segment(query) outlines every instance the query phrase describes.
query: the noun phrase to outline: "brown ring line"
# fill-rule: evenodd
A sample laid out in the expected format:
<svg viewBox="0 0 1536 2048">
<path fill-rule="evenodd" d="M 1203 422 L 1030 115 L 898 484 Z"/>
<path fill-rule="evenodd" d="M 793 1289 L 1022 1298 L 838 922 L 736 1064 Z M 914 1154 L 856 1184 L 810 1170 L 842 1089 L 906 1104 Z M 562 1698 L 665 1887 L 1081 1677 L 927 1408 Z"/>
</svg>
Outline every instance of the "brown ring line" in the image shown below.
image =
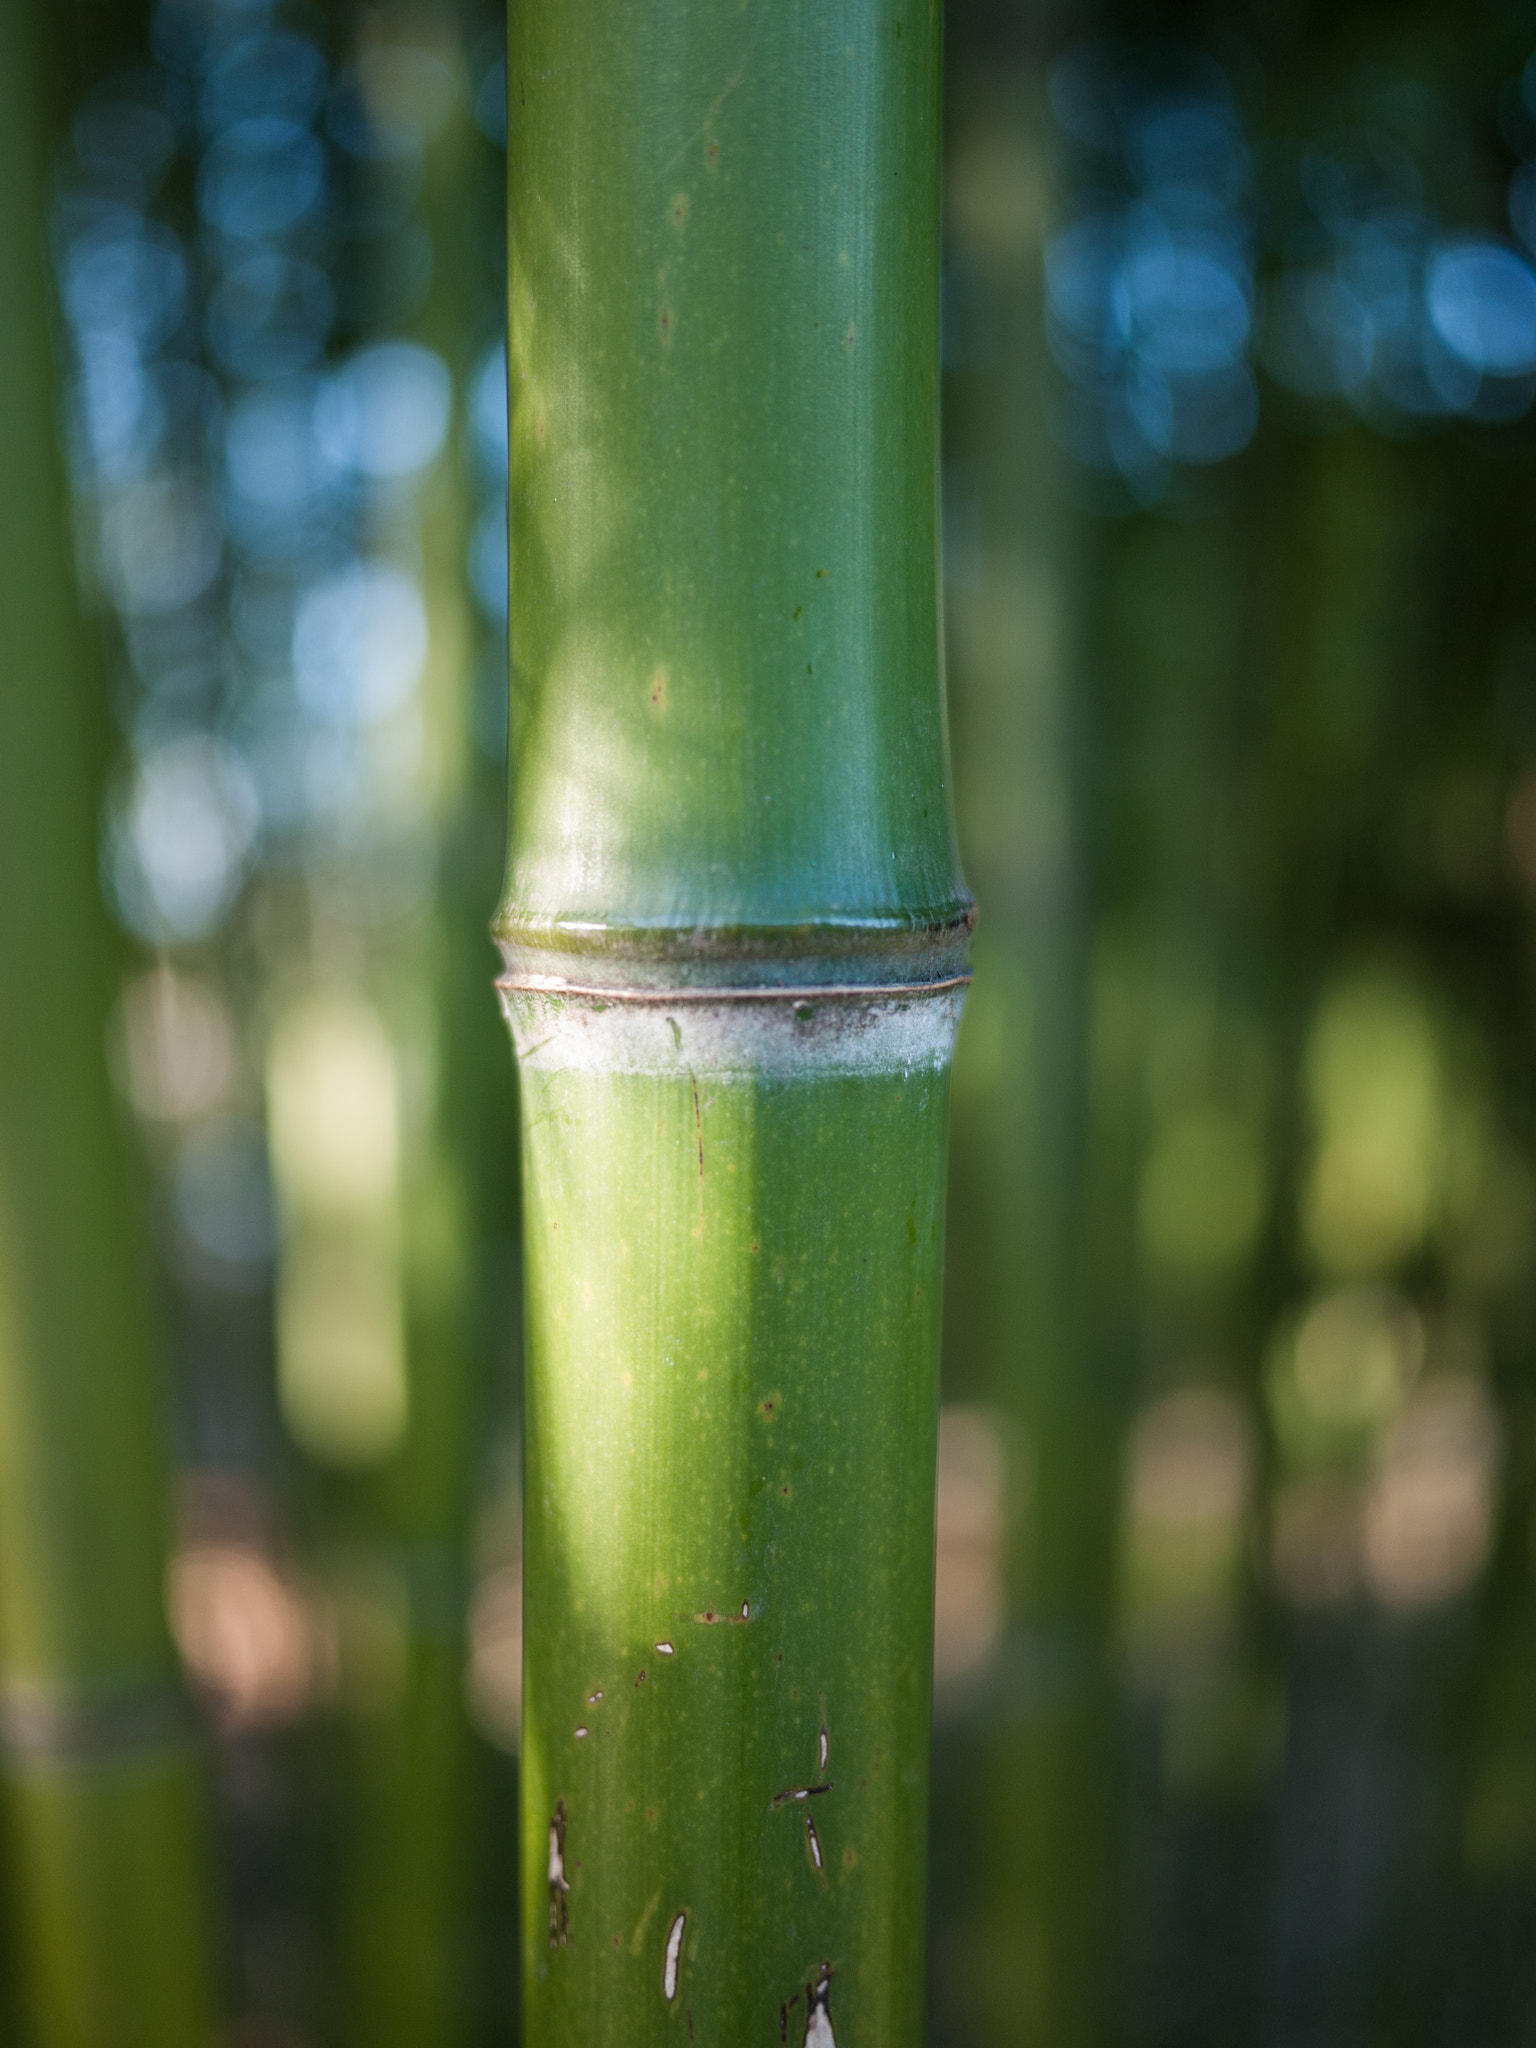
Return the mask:
<svg viewBox="0 0 1536 2048">
<path fill-rule="evenodd" d="M 800 987 L 785 986 L 713 987 L 702 985 L 656 989 L 609 985 L 592 985 L 548 978 L 507 976 L 498 978 L 495 985 L 500 991 L 595 998 L 606 1001 L 673 1005 L 689 1003 L 752 1001 L 777 1001 L 805 1004 L 829 1000 L 852 1000 L 870 1002 L 893 997 L 927 996 L 969 986 L 973 976 L 968 972 L 943 979 L 915 983 L 829 984 Z"/>
</svg>

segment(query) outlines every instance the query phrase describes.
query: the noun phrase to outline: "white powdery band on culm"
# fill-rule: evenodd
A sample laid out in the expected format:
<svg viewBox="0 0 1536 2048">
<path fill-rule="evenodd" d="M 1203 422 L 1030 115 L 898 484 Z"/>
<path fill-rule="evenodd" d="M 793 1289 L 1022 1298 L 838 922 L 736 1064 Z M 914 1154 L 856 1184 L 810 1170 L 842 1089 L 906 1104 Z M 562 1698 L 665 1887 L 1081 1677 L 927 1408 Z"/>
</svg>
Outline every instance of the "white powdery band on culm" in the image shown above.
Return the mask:
<svg viewBox="0 0 1536 2048">
<path fill-rule="evenodd" d="M 532 988 L 505 981 L 498 985 L 522 1067 L 529 1072 L 601 1071 L 605 1073 L 742 1075 L 891 1073 L 943 1069 L 950 1061 L 968 977 L 899 987 L 644 991 L 574 988 Z"/>
</svg>

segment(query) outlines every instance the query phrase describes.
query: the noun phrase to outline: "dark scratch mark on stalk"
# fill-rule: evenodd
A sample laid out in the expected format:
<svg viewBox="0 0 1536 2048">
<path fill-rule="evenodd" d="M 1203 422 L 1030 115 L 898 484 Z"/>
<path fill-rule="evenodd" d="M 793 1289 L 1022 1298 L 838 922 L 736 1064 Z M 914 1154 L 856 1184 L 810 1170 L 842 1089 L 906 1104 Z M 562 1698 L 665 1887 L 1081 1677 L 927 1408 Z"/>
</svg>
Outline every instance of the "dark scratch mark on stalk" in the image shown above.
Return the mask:
<svg viewBox="0 0 1536 2048">
<path fill-rule="evenodd" d="M 830 2016 L 830 1988 L 833 1972 L 830 1964 L 824 1962 L 816 1986 L 806 1986 L 807 2019 L 802 2048 L 837 2048 Z"/>
<path fill-rule="evenodd" d="M 772 1806 L 776 1809 L 793 1802 L 797 1802 L 828 1793 L 835 1789 L 834 1783 L 830 1781 L 807 1786 L 786 1788 L 773 1796 Z"/>
<path fill-rule="evenodd" d="M 690 1075 L 696 1124 L 699 1172 L 701 1187 L 704 1179 L 704 1149 L 702 1131 L 702 1122 L 699 1095 L 696 1077 Z"/>
<path fill-rule="evenodd" d="M 566 1877 L 564 1863 L 567 1829 L 566 1810 L 562 1796 L 557 1802 L 549 1829 L 548 1877 L 550 1897 L 550 1948 L 554 1949 L 567 1943 L 569 1936 L 568 1904 L 570 1885 Z"/>
</svg>

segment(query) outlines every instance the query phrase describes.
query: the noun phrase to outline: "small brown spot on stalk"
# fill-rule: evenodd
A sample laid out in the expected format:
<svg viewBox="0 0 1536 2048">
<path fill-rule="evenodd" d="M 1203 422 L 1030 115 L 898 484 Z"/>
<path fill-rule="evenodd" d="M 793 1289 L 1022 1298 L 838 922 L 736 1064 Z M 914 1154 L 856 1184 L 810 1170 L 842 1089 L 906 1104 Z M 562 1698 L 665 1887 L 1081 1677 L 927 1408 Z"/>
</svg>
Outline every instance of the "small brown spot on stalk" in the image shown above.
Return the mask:
<svg viewBox="0 0 1536 2048">
<path fill-rule="evenodd" d="M 636 1690 L 645 1684 L 647 1675 L 643 1667 L 639 1672 L 634 1683 Z"/>
<path fill-rule="evenodd" d="M 842 340 L 842 346 L 845 352 L 853 349 L 856 344 L 856 323 L 850 322 Z"/>
<path fill-rule="evenodd" d="M 842 1853 L 842 1862 L 845 1869 L 851 1870 L 857 1865 L 858 1859 L 857 1850 L 850 1844 Z"/>
<path fill-rule="evenodd" d="M 686 224 L 691 204 L 690 195 L 685 191 L 675 195 L 670 208 L 672 223 L 680 229 Z"/>
<path fill-rule="evenodd" d="M 673 338 L 673 313 L 669 307 L 664 307 L 660 310 L 658 322 L 659 332 L 663 344 L 670 344 Z"/>
<path fill-rule="evenodd" d="M 668 671 L 664 665 L 658 665 L 652 673 L 647 694 L 649 703 L 659 711 L 664 711 L 667 703 Z"/>
<path fill-rule="evenodd" d="M 708 1626 L 718 1625 L 739 1626 L 749 1624 L 751 1617 L 749 1601 L 743 1601 L 739 1614 L 728 1614 L 720 1610 L 709 1608 L 693 1615 L 692 1620 L 698 1624 Z"/>
</svg>

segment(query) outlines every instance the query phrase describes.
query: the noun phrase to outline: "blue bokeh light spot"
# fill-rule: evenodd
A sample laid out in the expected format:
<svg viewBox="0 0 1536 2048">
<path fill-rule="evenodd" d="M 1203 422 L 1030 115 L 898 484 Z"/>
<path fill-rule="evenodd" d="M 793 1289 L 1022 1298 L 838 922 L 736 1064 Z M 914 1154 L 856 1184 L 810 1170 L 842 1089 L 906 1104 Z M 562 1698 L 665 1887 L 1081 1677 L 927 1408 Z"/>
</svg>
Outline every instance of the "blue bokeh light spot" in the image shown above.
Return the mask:
<svg viewBox="0 0 1536 2048">
<path fill-rule="evenodd" d="M 1240 355 L 1249 337 L 1250 311 L 1245 283 L 1229 266 L 1218 249 L 1190 239 L 1149 233 L 1138 237 L 1123 272 L 1133 343 L 1138 353 L 1160 370 L 1174 374 L 1195 375 L 1222 370 Z"/>
<path fill-rule="evenodd" d="M 280 234 L 292 228 L 310 212 L 322 193 L 325 169 L 323 149 L 314 135 L 297 123 L 283 118 L 262 116 L 240 121 L 221 132 L 209 146 L 198 172 L 198 205 L 205 220 L 228 235 L 254 238 Z"/>
<path fill-rule="evenodd" d="M 1536 275 L 1527 261 L 1511 248 L 1494 241 L 1469 239 L 1443 245 L 1431 259 L 1426 276 L 1427 308 L 1436 335 L 1456 358 L 1479 373 L 1501 377 L 1523 376 L 1536 368 Z"/>
<path fill-rule="evenodd" d="M 213 132 L 252 116 L 277 116 L 302 125 L 311 122 L 322 103 L 326 84 L 326 66 L 320 51 L 309 40 L 289 32 L 259 32 L 243 37 L 215 59 L 205 80 L 200 112 L 206 129 Z"/>
</svg>

